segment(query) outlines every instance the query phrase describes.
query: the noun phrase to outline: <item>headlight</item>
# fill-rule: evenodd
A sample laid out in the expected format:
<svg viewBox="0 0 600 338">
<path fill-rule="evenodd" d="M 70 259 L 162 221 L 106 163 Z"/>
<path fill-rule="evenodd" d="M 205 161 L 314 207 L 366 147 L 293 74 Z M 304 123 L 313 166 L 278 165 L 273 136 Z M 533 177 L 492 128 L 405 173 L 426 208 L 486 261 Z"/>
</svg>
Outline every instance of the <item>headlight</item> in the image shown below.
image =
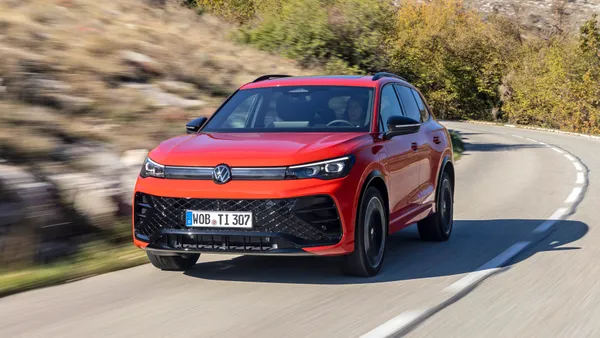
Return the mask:
<svg viewBox="0 0 600 338">
<path fill-rule="evenodd" d="M 318 162 L 287 167 L 285 179 L 317 178 L 322 179 L 332 179 L 344 177 L 348 174 L 354 162 L 354 157 L 349 156 Z"/>
<path fill-rule="evenodd" d="M 164 178 L 165 176 L 165 167 L 153 161 L 149 158 L 146 158 L 141 171 L 140 174 L 141 177 L 149 177 Z"/>
</svg>

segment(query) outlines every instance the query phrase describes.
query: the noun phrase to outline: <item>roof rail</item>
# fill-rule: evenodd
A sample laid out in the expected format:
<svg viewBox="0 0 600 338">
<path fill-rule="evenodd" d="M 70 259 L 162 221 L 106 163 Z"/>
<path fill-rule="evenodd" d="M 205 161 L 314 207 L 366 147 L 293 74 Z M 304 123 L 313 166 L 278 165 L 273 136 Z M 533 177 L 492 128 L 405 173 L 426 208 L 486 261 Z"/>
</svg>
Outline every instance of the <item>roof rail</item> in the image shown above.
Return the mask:
<svg viewBox="0 0 600 338">
<path fill-rule="evenodd" d="M 406 81 L 404 78 L 392 73 L 384 72 L 379 72 L 375 74 L 372 79 L 374 81 L 378 80 L 384 77 L 391 77 L 396 78 L 401 80 Z"/>
<path fill-rule="evenodd" d="M 277 74 L 273 74 L 269 75 L 264 75 L 259 77 L 253 81 L 253 83 L 271 79 L 278 78 L 291 77 L 291 75 Z"/>
</svg>

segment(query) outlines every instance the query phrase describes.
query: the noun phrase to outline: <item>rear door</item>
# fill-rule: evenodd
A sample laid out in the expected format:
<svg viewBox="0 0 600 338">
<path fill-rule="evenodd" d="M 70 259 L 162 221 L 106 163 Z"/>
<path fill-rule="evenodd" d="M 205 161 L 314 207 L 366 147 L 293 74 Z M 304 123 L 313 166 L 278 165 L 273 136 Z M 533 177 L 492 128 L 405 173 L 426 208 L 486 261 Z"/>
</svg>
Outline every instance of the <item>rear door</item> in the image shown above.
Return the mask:
<svg viewBox="0 0 600 338">
<path fill-rule="evenodd" d="M 394 221 L 399 221 L 410 214 L 418 207 L 418 199 L 417 194 L 419 183 L 419 170 L 415 152 L 411 146 L 416 138 L 416 134 L 397 136 L 385 141 L 386 152 L 388 156 L 382 161 L 388 175 L 388 179 L 390 203 L 390 231 L 395 231 L 404 225 Z M 388 84 L 382 87 L 379 118 L 380 130 L 384 133 L 388 131 L 387 120 L 390 116 L 397 115 L 404 115 L 395 90 L 393 84 Z"/>
<path fill-rule="evenodd" d="M 402 106 L 406 115 L 422 124 L 418 133 L 413 135 L 412 146 L 415 150 L 415 160 L 418 164 L 419 170 L 419 177 L 417 191 L 417 203 L 422 204 L 427 204 L 428 198 L 434 191 L 434 186 L 431 181 L 432 172 L 431 165 L 431 158 L 432 148 L 428 137 L 427 126 L 428 120 L 423 119 L 426 115 L 424 111 L 425 107 L 418 93 L 411 88 L 397 83 L 395 86 L 401 101 Z"/>
<path fill-rule="evenodd" d="M 427 188 L 423 192 L 423 204 L 430 204 L 434 203 L 435 197 L 435 191 L 437 184 L 438 176 L 443 154 L 449 144 L 449 140 L 443 126 L 438 123 L 434 120 L 423 96 L 416 89 L 411 89 L 417 101 L 421 115 L 422 122 L 421 132 L 425 140 L 428 144 L 428 167 L 423 171 L 426 179 Z"/>
</svg>

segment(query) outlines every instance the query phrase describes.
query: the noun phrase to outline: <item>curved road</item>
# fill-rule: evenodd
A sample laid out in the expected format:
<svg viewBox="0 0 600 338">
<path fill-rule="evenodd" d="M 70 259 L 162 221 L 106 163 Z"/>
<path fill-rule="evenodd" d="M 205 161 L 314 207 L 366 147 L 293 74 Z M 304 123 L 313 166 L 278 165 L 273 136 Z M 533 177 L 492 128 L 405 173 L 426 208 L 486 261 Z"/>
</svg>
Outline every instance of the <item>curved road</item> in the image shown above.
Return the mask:
<svg viewBox="0 0 600 338">
<path fill-rule="evenodd" d="M 334 259 L 218 256 L 203 255 L 196 267 L 187 273 L 160 272 L 148 265 L 99 276 L 68 284 L 24 293 L 0 299 L 0 337 L 240 337 L 356 337 L 361 336 L 378 337 L 390 334 L 406 334 L 412 337 L 455 337 L 476 336 L 495 337 L 600 336 L 600 250 L 600 234 L 596 229 L 600 222 L 596 216 L 600 205 L 600 179 L 594 176 L 600 168 L 600 140 L 512 128 L 448 122 L 447 126 L 462 133 L 467 150 L 456 166 L 457 178 L 454 235 L 447 243 L 422 243 L 413 226 L 392 237 L 383 271 L 374 279 L 354 279 L 340 276 Z"/>
</svg>

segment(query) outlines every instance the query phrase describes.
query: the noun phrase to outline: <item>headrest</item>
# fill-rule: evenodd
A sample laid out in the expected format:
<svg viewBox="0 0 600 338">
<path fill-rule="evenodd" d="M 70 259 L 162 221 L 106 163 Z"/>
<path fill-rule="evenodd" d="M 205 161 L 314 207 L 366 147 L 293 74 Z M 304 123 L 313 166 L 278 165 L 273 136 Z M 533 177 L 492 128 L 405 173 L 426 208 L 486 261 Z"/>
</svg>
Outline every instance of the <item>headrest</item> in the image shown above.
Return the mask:
<svg viewBox="0 0 600 338">
<path fill-rule="evenodd" d="M 308 120 L 303 113 L 304 103 L 306 103 L 303 98 L 290 96 L 285 94 L 277 99 L 276 104 L 276 111 L 278 116 L 285 121 L 306 121 Z"/>
</svg>

